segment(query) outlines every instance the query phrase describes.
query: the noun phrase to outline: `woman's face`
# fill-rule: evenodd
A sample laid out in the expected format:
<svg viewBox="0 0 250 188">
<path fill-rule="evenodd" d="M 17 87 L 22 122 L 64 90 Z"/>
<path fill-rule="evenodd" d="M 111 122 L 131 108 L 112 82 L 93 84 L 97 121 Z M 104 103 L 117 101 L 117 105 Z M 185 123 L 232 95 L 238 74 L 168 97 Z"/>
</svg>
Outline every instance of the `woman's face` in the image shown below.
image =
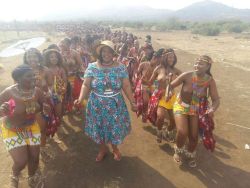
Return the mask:
<svg viewBox="0 0 250 188">
<path fill-rule="evenodd" d="M 52 52 L 51 54 L 50 52 L 49 59 L 50 63 L 54 65 L 56 65 L 58 62 L 58 58 L 56 53 Z"/>
<path fill-rule="evenodd" d="M 109 47 L 106 46 L 102 48 L 101 55 L 104 62 L 105 63 L 111 63 L 109 62 L 113 61 L 113 55 L 114 57 L 112 49 Z"/>
<path fill-rule="evenodd" d="M 19 83 L 24 89 L 34 89 L 35 87 L 35 75 L 33 71 L 29 71 L 27 72 L 20 78 Z"/>
<path fill-rule="evenodd" d="M 34 68 L 35 67 L 37 67 L 39 63 L 39 59 L 38 55 L 34 52 L 28 52 L 26 56 L 26 58 L 28 65 L 29 65 Z"/>
<path fill-rule="evenodd" d="M 169 53 L 166 58 L 167 62 L 169 66 L 173 66 L 174 65 L 175 57 L 174 53 Z"/>
<path fill-rule="evenodd" d="M 194 70 L 199 74 L 201 74 L 206 73 L 206 72 L 209 68 L 209 64 L 206 62 L 201 60 L 197 60 L 194 65 Z"/>
<path fill-rule="evenodd" d="M 69 44 L 68 46 L 67 42 L 63 41 L 61 41 L 59 45 L 59 48 L 63 51 L 69 49 Z"/>
</svg>

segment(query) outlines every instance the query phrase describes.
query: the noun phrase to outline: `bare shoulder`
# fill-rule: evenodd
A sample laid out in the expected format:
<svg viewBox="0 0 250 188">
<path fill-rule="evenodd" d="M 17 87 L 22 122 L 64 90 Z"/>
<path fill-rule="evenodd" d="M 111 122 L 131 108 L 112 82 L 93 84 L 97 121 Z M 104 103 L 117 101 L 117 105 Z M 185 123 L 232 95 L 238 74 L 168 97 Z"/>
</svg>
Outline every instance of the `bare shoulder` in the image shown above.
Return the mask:
<svg viewBox="0 0 250 188">
<path fill-rule="evenodd" d="M 1 102 L 6 101 L 7 101 L 11 98 L 12 98 L 14 94 L 13 95 L 14 91 L 16 84 L 15 84 L 13 85 L 12 85 L 4 89 L 0 94 Z"/>
<path fill-rule="evenodd" d="M 180 79 L 184 80 L 188 81 L 186 80 L 192 79 L 193 71 L 187 71 L 189 72 L 184 72 L 181 74 L 179 76 Z"/>
<path fill-rule="evenodd" d="M 181 73 L 183 72 L 179 69 L 174 67 L 173 69 L 174 73 L 174 74 L 179 75 L 183 74 Z"/>
<path fill-rule="evenodd" d="M 156 72 L 160 71 L 163 67 L 160 65 L 158 65 L 154 70 L 154 72 Z"/>
<path fill-rule="evenodd" d="M 0 94 L 3 95 L 9 95 L 12 90 L 13 90 L 16 85 L 12 85 L 8 87 L 3 90 Z"/>
</svg>

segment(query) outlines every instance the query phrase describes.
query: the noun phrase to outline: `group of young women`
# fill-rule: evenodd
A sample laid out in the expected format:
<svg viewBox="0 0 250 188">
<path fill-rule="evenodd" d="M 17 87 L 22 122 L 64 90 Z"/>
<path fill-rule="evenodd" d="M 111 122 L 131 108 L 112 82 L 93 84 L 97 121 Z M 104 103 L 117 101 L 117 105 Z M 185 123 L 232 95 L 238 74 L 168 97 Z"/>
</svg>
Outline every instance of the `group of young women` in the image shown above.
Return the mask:
<svg viewBox="0 0 250 188">
<path fill-rule="evenodd" d="M 174 160 L 180 164 L 183 160 L 183 154 L 189 158 L 189 165 L 192 167 L 196 166 L 195 157 L 195 152 L 198 141 L 198 132 L 202 134 L 203 143 L 209 149 L 213 150 L 215 142 L 212 135 L 213 125 L 212 117 L 219 105 L 219 98 L 215 82 L 210 72 L 213 61 L 209 56 L 204 55 L 199 57 L 194 64 L 194 70 L 182 73 L 176 66 L 177 58 L 173 49 L 160 49 L 154 52 L 150 35 L 146 36 L 144 43 L 140 48 L 137 37 L 126 32 L 105 30 L 101 37 L 104 41 L 88 40 L 83 40 L 79 37 L 65 38 L 58 45 L 52 44 L 42 52 L 34 48 L 27 50 L 24 55 L 23 64 L 15 68 L 11 74 L 15 83 L 0 93 L 0 116 L 2 117 L 1 132 L 5 145 L 13 160 L 11 187 L 18 187 L 19 173 L 28 165 L 28 183 L 32 188 L 42 183 L 38 170 L 40 147 L 46 145 L 46 137 L 51 136 L 53 137 L 62 121 L 62 117 L 69 112 L 81 113 L 85 101 L 87 101 L 84 133 L 101 147 L 95 159 L 97 163 L 103 160 L 108 153 L 108 145 L 111 145 L 114 160 L 120 161 L 122 156 L 118 147 L 131 130 L 131 123 L 127 106 L 124 99 L 124 94 L 128 100 L 131 110 L 142 116 L 142 122 L 150 121 L 157 129 L 157 141 L 162 143 L 163 133 L 163 125 L 167 122 L 167 137 L 172 143 L 176 140 Z M 179 94 L 173 89 L 180 85 L 182 86 Z M 212 98 L 212 105 L 208 106 L 208 97 Z M 177 130 L 176 137 L 173 131 Z"/>
</svg>

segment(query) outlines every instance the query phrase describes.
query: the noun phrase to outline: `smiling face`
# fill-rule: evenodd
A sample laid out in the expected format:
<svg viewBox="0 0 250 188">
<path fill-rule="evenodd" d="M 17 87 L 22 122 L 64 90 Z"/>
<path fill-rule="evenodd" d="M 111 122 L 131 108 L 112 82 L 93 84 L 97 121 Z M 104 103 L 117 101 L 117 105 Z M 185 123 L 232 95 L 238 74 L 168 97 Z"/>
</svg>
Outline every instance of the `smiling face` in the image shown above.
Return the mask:
<svg viewBox="0 0 250 188">
<path fill-rule="evenodd" d="M 105 63 L 107 64 L 113 61 L 114 54 L 113 50 L 109 47 L 107 46 L 103 46 L 105 47 L 102 47 L 101 52 L 101 56 L 104 64 Z"/>
<path fill-rule="evenodd" d="M 211 65 L 206 61 L 201 59 L 199 59 L 195 62 L 194 66 L 194 70 L 198 73 L 196 74 L 205 74 L 209 69 Z"/>
</svg>

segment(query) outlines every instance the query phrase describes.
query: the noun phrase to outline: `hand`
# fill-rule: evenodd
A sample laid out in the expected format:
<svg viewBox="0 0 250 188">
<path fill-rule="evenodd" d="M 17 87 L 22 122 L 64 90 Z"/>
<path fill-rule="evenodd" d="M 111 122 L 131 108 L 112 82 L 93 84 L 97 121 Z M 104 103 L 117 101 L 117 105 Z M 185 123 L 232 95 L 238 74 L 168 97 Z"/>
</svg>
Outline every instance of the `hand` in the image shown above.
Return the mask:
<svg viewBox="0 0 250 188">
<path fill-rule="evenodd" d="M 209 108 L 206 113 L 206 115 L 207 113 L 209 117 L 212 118 L 214 117 L 214 109 L 213 108 Z"/>
<path fill-rule="evenodd" d="M 137 110 L 137 106 L 135 102 L 131 102 L 131 110 L 134 112 L 138 111 Z"/>
<path fill-rule="evenodd" d="M 74 106 L 79 106 L 81 104 L 81 100 L 77 99 L 74 101 Z"/>
<path fill-rule="evenodd" d="M 51 112 L 51 108 L 49 104 L 45 103 L 43 103 L 43 114 L 45 115 L 49 115 Z"/>
<path fill-rule="evenodd" d="M 168 102 L 171 98 L 173 95 L 173 91 L 172 93 L 171 89 L 165 97 L 165 101 Z"/>
<path fill-rule="evenodd" d="M 10 109 L 9 104 L 8 102 L 4 102 L 0 107 L 0 114 L 2 115 L 6 115 L 10 113 Z"/>
</svg>

